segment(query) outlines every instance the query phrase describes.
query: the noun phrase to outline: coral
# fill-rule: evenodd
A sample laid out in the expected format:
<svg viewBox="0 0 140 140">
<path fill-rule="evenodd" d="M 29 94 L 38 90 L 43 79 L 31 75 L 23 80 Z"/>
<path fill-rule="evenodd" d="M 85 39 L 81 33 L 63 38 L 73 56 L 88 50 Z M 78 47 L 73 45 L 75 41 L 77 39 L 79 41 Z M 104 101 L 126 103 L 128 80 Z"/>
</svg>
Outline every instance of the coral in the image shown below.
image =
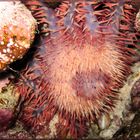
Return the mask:
<svg viewBox="0 0 140 140">
<path fill-rule="evenodd" d="M 36 25 L 36 22 L 31 13 L 20 1 L 14 0 L 12 1 L 1 1 L 0 8 L 0 70 L 2 70 L 6 69 L 7 65 L 8 65 L 14 61 L 23 57 L 23 56 L 27 51 L 30 47 L 30 45 L 34 38 L 35 29 Z"/>
<path fill-rule="evenodd" d="M 87 122 L 91 122 L 100 118 L 101 114 L 108 114 L 113 108 L 118 98 L 118 89 L 122 87 L 123 83 L 131 72 L 130 67 L 133 61 L 133 56 L 137 53 L 133 50 L 133 46 L 138 48 L 137 41 L 137 34 L 134 28 L 135 10 L 132 8 L 130 0 L 126 1 L 122 0 L 118 1 L 114 0 L 109 1 L 105 0 L 100 2 L 94 1 L 69 1 L 67 0 L 61 3 L 57 8 L 53 9 L 40 0 L 41 1 L 23 1 L 26 5 L 32 12 L 32 13 L 37 20 L 40 28 L 40 34 L 45 33 L 46 36 L 42 36 L 40 47 L 39 45 L 33 60 L 28 65 L 25 70 L 22 71 L 21 77 L 16 85 L 16 89 L 21 93 L 23 106 L 21 119 L 27 127 L 39 133 L 46 125 L 49 133 L 50 122 L 57 113 L 58 117 L 58 121 L 55 126 L 57 137 L 74 137 L 74 138 L 86 136 L 88 129 Z"/>
<path fill-rule="evenodd" d="M 20 95 L 18 94 L 20 93 L 13 93 L 13 86 L 10 85 L 6 87 L 5 88 L 4 90 L 0 92 L 0 132 L 8 128 L 11 123 L 14 123 L 12 122 L 15 114 L 14 111 L 15 113 L 15 109 L 18 103 Z"/>
</svg>

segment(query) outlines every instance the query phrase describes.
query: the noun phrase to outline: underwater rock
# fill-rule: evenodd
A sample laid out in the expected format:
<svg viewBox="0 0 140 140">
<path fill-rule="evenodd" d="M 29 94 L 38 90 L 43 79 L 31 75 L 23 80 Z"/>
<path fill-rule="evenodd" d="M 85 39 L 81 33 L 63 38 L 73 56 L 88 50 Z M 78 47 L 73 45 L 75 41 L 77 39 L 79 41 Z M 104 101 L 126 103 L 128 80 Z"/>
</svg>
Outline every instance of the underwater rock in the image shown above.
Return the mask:
<svg viewBox="0 0 140 140">
<path fill-rule="evenodd" d="M 18 59 L 22 58 L 23 56 L 27 51 L 30 47 L 30 45 L 34 38 L 35 30 L 36 26 L 36 22 L 31 13 L 19 0 L 13 0 L 9 1 L 0 1 L 0 70 L 4 70 L 7 66 L 9 64 Z"/>
<path fill-rule="evenodd" d="M 139 80 L 134 83 L 136 84 L 134 84 L 132 89 L 131 92 L 131 96 L 132 106 L 133 110 L 134 110 L 138 111 L 140 108 L 140 78 Z"/>
<path fill-rule="evenodd" d="M 138 61 L 132 68 L 132 73 L 134 73 L 130 75 L 127 80 L 124 84 L 123 88 L 120 89 L 119 94 L 119 99 L 116 105 L 116 106 L 110 114 L 111 122 L 109 127 L 103 130 L 101 130 L 99 134 L 100 136 L 101 137 L 106 139 L 117 138 L 124 136 L 125 136 L 128 138 L 130 137 L 128 136 L 130 133 L 131 132 L 129 128 L 131 125 L 131 123 L 135 117 L 135 112 L 133 110 L 133 106 L 132 95 L 135 95 L 135 94 L 137 90 L 137 94 L 136 95 L 138 95 L 138 85 L 137 88 L 134 88 L 137 85 L 140 78 L 140 64 Z M 139 130 L 135 130 L 133 131 L 137 131 Z M 133 90 L 135 89 L 135 91 Z"/>
<path fill-rule="evenodd" d="M 11 110 L 7 109 L 0 109 L 0 125 L 1 127 L 0 128 L 3 129 L 5 128 L 3 127 L 6 127 L 9 122 L 12 118 L 12 114 L 13 114 Z"/>
<path fill-rule="evenodd" d="M 109 115 L 107 114 L 103 114 L 100 118 L 99 120 L 98 118 L 98 125 L 101 130 L 103 130 L 109 127 L 110 123 L 111 120 Z"/>
<path fill-rule="evenodd" d="M 4 131 L 0 132 L 0 138 L 3 139 L 33 139 L 28 132 L 24 130 L 21 124 L 22 123 L 20 123 L 17 121 L 14 128 L 13 126 L 12 128 L 7 130 L 8 131 Z"/>
<path fill-rule="evenodd" d="M 1 92 L 0 93 L 0 131 L 2 131 L 6 129 L 6 127 L 7 129 L 13 119 L 15 114 L 14 115 L 16 105 L 17 105 L 19 98 L 19 94 L 17 93 L 13 93 L 13 87 L 9 85 L 10 86 L 8 86 Z"/>
</svg>

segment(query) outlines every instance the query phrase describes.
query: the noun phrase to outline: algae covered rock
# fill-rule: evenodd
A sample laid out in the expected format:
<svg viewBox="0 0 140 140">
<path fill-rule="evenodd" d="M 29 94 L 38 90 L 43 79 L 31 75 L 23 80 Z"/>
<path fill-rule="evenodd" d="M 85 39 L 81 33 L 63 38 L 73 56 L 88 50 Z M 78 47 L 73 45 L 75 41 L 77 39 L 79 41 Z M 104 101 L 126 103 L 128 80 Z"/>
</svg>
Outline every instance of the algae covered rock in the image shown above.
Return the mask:
<svg viewBox="0 0 140 140">
<path fill-rule="evenodd" d="M 17 104 L 19 99 L 19 95 L 18 93 L 14 93 L 13 90 L 13 88 L 10 84 L 9 86 L 4 89 L 6 90 L 1 91 L 0 94 L 0 131 L 2 131 L 6 129 L 10 124 L 12 120 L 14 117 L 15 108 Z"/>
<path fill-rule="evenodd" d="M 30 47 L 30 45 L 34 38 L 35 30 L 36 26 L 36 22 L 31 13 L 19 0 L 3 0 L 1 1 L 0 2 L 0 70 L 2 70 L 6 68 L 8 64 L 9 64 L 18 59 L 22 58 L 23 56 L 27 51 Z"/>
</svg>

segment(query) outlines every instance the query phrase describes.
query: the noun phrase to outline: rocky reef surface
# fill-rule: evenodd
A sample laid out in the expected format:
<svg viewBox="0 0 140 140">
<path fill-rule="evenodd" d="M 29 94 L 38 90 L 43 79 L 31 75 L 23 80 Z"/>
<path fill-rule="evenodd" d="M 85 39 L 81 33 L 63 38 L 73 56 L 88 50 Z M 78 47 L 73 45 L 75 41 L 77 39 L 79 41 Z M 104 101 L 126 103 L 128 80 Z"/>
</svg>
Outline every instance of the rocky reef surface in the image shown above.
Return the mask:
<svg viewBox="0 0 140 140">
<path fill-rule="evenodd" d="M 34 34 L 36 26 L 36 22 L 31 13 L 19 0 L 7 1 L 0 1 L 0 70 L 4 70 L 9 64 L 18 59 L 21 59 L 30 47 L 30 45 L 34 38 Z"/>
</svg>

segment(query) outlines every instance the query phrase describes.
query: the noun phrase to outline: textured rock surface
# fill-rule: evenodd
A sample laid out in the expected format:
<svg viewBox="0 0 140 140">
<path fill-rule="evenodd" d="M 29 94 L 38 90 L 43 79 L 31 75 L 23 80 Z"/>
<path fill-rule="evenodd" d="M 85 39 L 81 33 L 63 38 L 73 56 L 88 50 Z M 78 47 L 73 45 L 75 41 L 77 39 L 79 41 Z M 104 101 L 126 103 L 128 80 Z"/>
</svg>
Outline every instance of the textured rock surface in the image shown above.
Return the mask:
<svg viewBox="0 0 140 140">
<path fill-rule="evenodd" d="M 29 10 L 18 0 L 12 0 L 10 1 L 0 1 L 0 70 L 3 70 L 9 64 L 14 61 L 23 57 L 23 56 L 30 47 L 30 45 L 33 40 L 35 31 L 36 23 L 35 19 L 32 16 Z"/>
<path fill-rule="evenodd" d="M 15 93 L 13 93 L 13 87 L 9 85 L 10 86 L 5 87 L 5 89 L 0 92 L 0 131 L 2 131 L 6 129 L 9 125 L 14 117 L 15 108 L 18 102 L 19 98 L 19 94 Z"/>
<path fill-rule="evenodd" d="M 136 138 L 140 136 L 139 134 L 140 132 L 139 125 L 140 127 L 139 117 L 138 117 L 140 113 L 139 110 L 133 110 L 133 104 L 132 106 L 133 101 L 132 100 L 131 95 L 133 91 L 134 87 L 139 79 L 140 79 L 140 64 L 138 61 L 132 68 L 133 74 L 130 75 L 127 80 L 124 84 L 123 88 L 120 89 L 119 94 L 120 95 L 115 108 L 113 110 L 109 115 L 109 116 L 104 115 L 100 117 L 97 124 L 95 123 L 94 123 L 89 127 L 91 127 L 88 138 L 99 138 L 108 139 L 117 138 L 115 139 L 122 138 Z"/>
<path fill-rule="evenodd" d="M 136 111 L 140 110 L 140 78 L 139 80 L 134 83 L 136 84 L 134 84 L 132 89 L 131 92 L 131 96 L 132 106 L 133 110 L 137 110 Z"/>
<path fill-rule="evenodd" d="M 23 129 L 22 125 L 18 122 L 16 123 L 16 127 L 13 128 L 8 130 L 9 131 L 4 131 L 0 132 L 0 139 L 32 139 L 32 138 L 28 132 Z"/>
</svg>

